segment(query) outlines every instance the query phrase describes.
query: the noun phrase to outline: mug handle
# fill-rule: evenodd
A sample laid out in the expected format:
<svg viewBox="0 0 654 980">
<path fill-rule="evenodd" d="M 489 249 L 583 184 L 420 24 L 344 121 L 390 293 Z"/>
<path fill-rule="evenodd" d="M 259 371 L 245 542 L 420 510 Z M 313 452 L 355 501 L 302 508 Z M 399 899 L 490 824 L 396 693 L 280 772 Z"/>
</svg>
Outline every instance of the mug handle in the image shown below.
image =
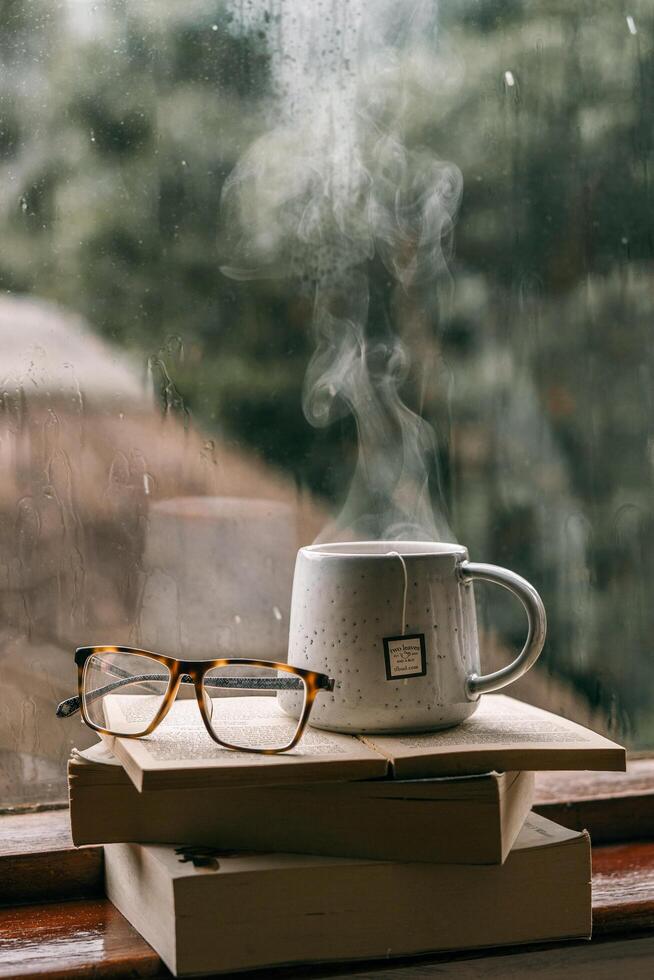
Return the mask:
<svg viewBox="0 0 654 980">
<path fill-rule="evenodd" d="M 484 675 L 470 674 L 466 681 L 466 691 L 471 700 L 482 694 L 498 691 L 519 678 L 531 668 L 538 658 L 543 648 L 546 634 L 547 621 L 543 603 L 536 589 L 525 579 L 510 570 L 490 564 L 476 563 L 465 560 L 459 566 L 460 573 L 465 583 L 470 583 L 475 579 L 487 581 L 502 586 L 518 598 L 526 611 L 528 619 L 528 634 L 524 647 L 516 659 L 510 664 L 492 673 Z"/>
</svg>

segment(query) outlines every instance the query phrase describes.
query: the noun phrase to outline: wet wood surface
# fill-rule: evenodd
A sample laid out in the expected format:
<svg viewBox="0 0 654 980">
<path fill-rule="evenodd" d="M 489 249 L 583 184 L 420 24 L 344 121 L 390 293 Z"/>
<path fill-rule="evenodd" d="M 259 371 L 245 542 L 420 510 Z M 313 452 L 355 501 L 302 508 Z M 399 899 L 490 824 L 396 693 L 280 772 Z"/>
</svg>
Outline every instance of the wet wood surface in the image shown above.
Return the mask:
<svg viewBox="0 0 654 980">
<path fill-rule="evenodd" d="M 0 817 L 0 857 L 29 853 L 37 853 L 44 850 L 53 851 L 69 849 L 72 845 L 67 809 L 58 809 L 39 812 L 7 814 Z"/>
<path fill-rule="evenodd" d="M 595 844 L 652 839 L 654 835 L 654 759 L 636 759 L 629 761 L 626 773 L 558 772 L 537 774 L 535 811 L 558 823 L 575 830 L 588 829 Z"/>
<path fill-rule="evenodd" d="M 340 974 L 342 980 L 436 980 L 441 977 L 450 980 L 524 980 L 529 977 L 535 980 L 612 980 L 623 975 L 631 980 L 652 980 L 654 964 L 654 936 L 635 940 L 612 943 L 586 943 L 564 944 L 543 949 L 518 949 L 489 956 L 473 957 L 468 956 L 447 961 L 431 961 L 406 965 L 377 965 L 369 968 L 363 967 Z"/>
<path fill-rule="evenodd" d="M 85 897 L 100 894 L 102 889 L 102 849 L 98 847 L 74 848 L 70 836 L 67 810 L 61 809 L 36 813 L 0 816 L 0 904 Z M 630 761 L 627 773 L 539 773 L 537 777 L 535 810 L 570 829 L 588 829 L 595 844 L 654 839 L 654 759 Z"/>
<path fill-rule="evenodd" d="M 609 963 L 616 969 L 618 952 L 630 977 L 654 976 L 654 843 L 597 847 L 593 853 L 593 892 L 594 938 L 591 943 L 558 944 L 528 951 L 499 951 L 470 954 L 447 955 L 390 963 L 306 968 L 258 972 L 257 977 L 371 977 L 410 980 L 441 976 L 522 976 L 534 969 L 536 976 L 573 976 L 592 976 L 597 980 L 618 975 L 605 972 Z M 95 899 L 0 908 L 0 978 L 79 978 L 165 977 L 170 976 L 157 956 L 106 899 Z M 501 961 L 504 973 L 495 965 Z M 548 963 L 553 972 L 545 973 Z M 645 945 L 638 940 L 647 937 Z"/>
<path fill-rule="evenodd" d="M 102 895 L 102 848 L 72 848 L 66 810 L 32 814 L 0 817 L 0 904 L 0 978 L 75 978 L 170 977 L 156 954 Z M 328 977 L 415 980 L 431 977 L 517 977 L 526 976 L 612 978 L 624 972 L 632 977 L 654 977 L 654 841 L 634 842 L 593 847 L 593 900 L 594 940 L 590 943 L 558 944 L 545 948 L 442 955 L 399 962 L 323 966 L 259 972 L 251 977 Z M 625 774 L 549 773 L 538 776 L 537 798 L 539 811 L 571 827 L 588 826 L 589 815 L 606 834 L 624 835 L 630 827 L 638 827 L 638 837 L 654 837 L 654 818 L 650 820 L 654 782 L 654 761 L 636 759 Z M 611 823 L 611 814 L 625 816 L 623 829 Z"/>
<path fill-rule="evenodd" d="M 627 772 L 592 772 L 588 771 L 570 772 L 542 772 L 536 774 L 536 800 L 537 804 L 575 802 L 593 799 L 608 799 L 628 795 L 637 796 L 654 794 L 654 758 L 628 759 Z"/>
<path fill-rule="evenodd" d="M 593 917 L 595 934 L 605 936 L 654 930 L 654 843 L 639 843 L 599 847 L 593 848 Z"/>
<path fill-rule="evenodd" d="M 35 813 L 4 816 L 0 817 L 0 905 L 68 899 L 101 895 L 103 890 L 103 856 L 101 847 L 75 848 L 71 841 L 67 809 Z"/>
<path fill-rule="evenodd" d="M 52 980 L 72 980 L 76 978 L 129 978 L 168 976 L 156 955 L 115 908 L 105 899 L 35 905 L 29 905 L 0 909 L 0 978 L 46 977 Z"/>
</svg>

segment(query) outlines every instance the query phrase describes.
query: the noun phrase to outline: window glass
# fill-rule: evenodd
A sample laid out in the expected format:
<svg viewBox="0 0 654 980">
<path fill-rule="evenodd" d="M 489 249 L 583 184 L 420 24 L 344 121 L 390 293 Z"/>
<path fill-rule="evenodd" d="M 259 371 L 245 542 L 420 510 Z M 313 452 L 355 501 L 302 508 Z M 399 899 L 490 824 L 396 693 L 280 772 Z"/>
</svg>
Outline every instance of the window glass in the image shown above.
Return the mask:
<svg viewBox="0 0 654 980">
<path fill-rule="evenodd" d="M 550 633 L 542 661 L 515 692 L 645 748 L 654 742 L 652 661 L 654 553 L 652 398 L 652 118 L 654 111 L 654 10 L 647 0 L 544 4 L 535 0 L 315 0 L 10 0 L 0 18 L 0 805 L 63 800 L 69 748 L 94 740 L 76 722 L 55 720 L 54 704 L 76 691 L 75 645 L 124 642 L 179 656 L 285 656 L 293 563 L 297 544 L 343 536 L 457 539 L 479 560 L 509 566 L 537 585 L 548 611 Z M 478 588 L 484 666 L 506 662 L 523 638 L 524 624 L 511 601 Z"/>
</svg>

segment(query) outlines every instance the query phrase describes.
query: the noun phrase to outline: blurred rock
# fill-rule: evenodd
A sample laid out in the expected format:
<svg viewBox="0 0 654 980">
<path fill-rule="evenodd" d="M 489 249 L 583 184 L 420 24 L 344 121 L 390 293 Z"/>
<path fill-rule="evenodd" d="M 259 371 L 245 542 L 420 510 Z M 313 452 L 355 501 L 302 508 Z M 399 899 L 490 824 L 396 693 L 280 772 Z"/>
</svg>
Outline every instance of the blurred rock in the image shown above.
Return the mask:
<svg viewBox="0 0 654 980">
<path fill-rule="evenodd" d="M 260 655 L 281 656 L 285 650 L 292 567 L 298 542 L 311 542 L 324 522 L 324 513 L 311 499 L 300 497 L 294 484 L 253 455 L 195 430 L 174 414 L 161 412 L 145 382 L 145 370 L 92 334 L 81 317 L 33 299 L 0 298 L 0 657 L 4 696 L 0 708 L 1 799 L 4 804 L 66 799 L 65 764 L 72 744 L 86 744 L 95 737 L 75 723 L 55 719 L 55 703 L 76 691 L 73 647 L 92 642 L 140 644 L 140 623 L 147 625 L 150 640 L 166 637 L 166 652 L 182 656 L 193 648 L 203 657 L 224 655 L 235 641 L 242 654 L 254 652 L 254 632 L 268 622 Z M 170 512 L 163 500 L 190 497 L 203 522 L 175 520 L 174 536 L 167 538 Z M 144 551 L 149 510 L 155 502 L 159 555 L 144 566 Z M 181 599 L 181 606 L 170 605 L 161 574 Z M 193 566 L 192 553 L 202 550 L 202 567 Z M 225 521 L 226 511 L 241 514 L 239 521 Z M 147 598 L 146 616 L 139 616 L 144 593 Z M 183 649 L 177 650 L 174 637 L 184 635 Z M 275 518 L 266 535 L 263 526 L 271 514 Z"/>
<path fill-rule="evenodd" d="M 142 560 L 149 503 L 171 497 L 204 496 L 270 500 L 286 504 L 301 541 L 312 541 L 324 519 L 319 506 L 299 498 L 295 485 L 251 454 L 209 439 L 170 414 L 162 415 L 139 376 L 138 367 L 93 335 L 80 318 L 48 304 L 26 299 L 4 298 L 0 302 L 0 347 L 3 351 L 0 390 L 0 582 L 0 618 L 19 635 L 39 635 L 75 645 L 84 642 L 125 642 L 133 639 L 143 579 Z M 232 575 L 216 552 L 216 575 L 222 567 L 227 580 Z M 286 540 L 287 560 L 292 560 L 295 545 Z M 253 581 L 261 570 L 252 566 Z"/>
</svg>

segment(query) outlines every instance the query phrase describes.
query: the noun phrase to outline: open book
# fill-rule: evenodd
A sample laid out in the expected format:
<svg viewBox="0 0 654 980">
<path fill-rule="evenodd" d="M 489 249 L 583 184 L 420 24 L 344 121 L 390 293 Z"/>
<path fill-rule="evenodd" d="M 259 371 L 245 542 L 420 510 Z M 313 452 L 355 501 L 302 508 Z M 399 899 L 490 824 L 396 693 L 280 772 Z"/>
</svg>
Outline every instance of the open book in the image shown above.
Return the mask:
<svg viewBox="0 0 654 980">
<path fill-rule="evenodd" d="M 575 723 L 503 695 L 485 695 L 474 715 L 455 728 L 435 733 L 357 736 L 345 735 L 309 728 L 294 750 L 277 755 L 259 755 L 222 748 L 210 738 L 201 721 L 195 701 L 177 700 L 162 724 L 153 734 L 140 740 L 102 735 L 138 789 L 170 789 L 227 785 L 274 785 L 382 778 L 419 778 L 513 770 L 625 770 L 626 762 L 625 750 L 615 743 Z M 228 698 L 221 702 L 228 714 L 221 723 L 252 728 L 278 726 L 282 735 L 296 724 L 278 708 L 275 697 Z M 120 724 L 122 713 L 135 710 L 135 696 L 111 696 L 111 724 Z"/>
</svg>

